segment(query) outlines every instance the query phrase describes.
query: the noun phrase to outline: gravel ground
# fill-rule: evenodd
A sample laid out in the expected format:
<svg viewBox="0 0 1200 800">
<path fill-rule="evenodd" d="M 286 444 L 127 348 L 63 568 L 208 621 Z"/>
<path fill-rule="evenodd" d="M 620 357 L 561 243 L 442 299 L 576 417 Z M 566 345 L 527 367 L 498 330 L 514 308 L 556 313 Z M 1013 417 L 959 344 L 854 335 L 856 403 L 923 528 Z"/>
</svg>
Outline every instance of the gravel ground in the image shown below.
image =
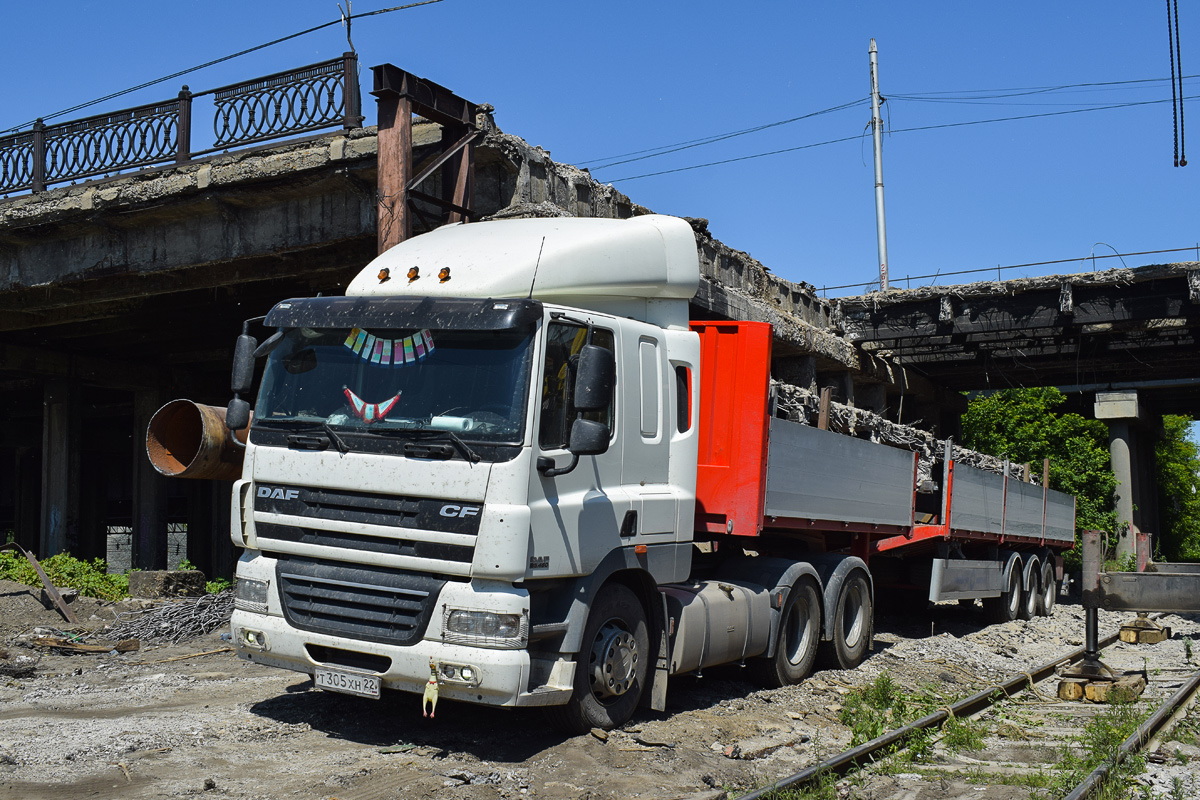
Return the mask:
<svg viewBox="0 0 1200 800">
<path fill-rule="evenodd" d="M 1060 605 L 1052 617 L 986 627 L 980 610 L 943 604 L 931 610 L 878 618 L 874 654 L 855 671 L 819 670 L 801 685 L 768 691 L 754 686 L 737 666 L 706 670 L 702 678 L 672 678 L 667 714 L 643 713 L 622 729 L 603 735 L 564 737 L 548 730 L 537 712 L 483 708 L 442 701 L 435 721 L 421 718 L 418 696 L 390 694 L 378 702 L 315 691 L 306 677 L 237 660 L 218 631 L 183 642 L 119 654 L 63 655 L 21 646 L 35 624 L 63 631 L 61 617 L 38 602 L 37 590 L 0 582 L 0 632 L 8 658 L 0 659 L 0 672 L 24 659 L 33 669 L 27 677 L 0 677 L 0 798 L 159 797 L 264 798 L 547 798 L 551 800 L 596 800 L 611 797 L 710 799 L 736 795 L 784 777 L 849 744 L 850 733 L 838 718 L 848 692 L 887 671 L 898 685 L 912 691 L 934 686 L 951 700 L 1042 663 L 1082 644 L 1084 615 L 1080 606 Z M 1129 648 L 1131 656 L 1148 658 L 1151 670 L 1186 668 L 1182 635 L 1200 635 L 1200 618 L 1170 617 L 1176 638 L 1152 647 Z M 1143 778 L 1157 797 L 1178 776 L 1189 779 L 1196 770 L 1183 743 L 1167 741 L 1162 751 L 1170 757 Z M 103 604 L 81 598 L 75 601 L 84 628 L 95 631 L 137 603 Z M 898 784 L 870 795 L 919 797 L 920 776 L 891 776 Z M 1113 631 L 1127 615 L 1101 613 L 1101 633 Z M 971 798 L 1019 796 L 992 794 L 972 788 Z"/>
</svg>

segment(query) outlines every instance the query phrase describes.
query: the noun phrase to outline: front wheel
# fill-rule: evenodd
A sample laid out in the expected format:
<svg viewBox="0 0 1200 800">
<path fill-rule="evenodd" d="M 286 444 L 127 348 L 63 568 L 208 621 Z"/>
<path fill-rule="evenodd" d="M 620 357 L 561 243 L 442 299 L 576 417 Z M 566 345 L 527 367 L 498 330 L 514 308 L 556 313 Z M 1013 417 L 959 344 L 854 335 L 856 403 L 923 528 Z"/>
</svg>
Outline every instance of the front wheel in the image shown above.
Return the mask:
<svg viewBox="0 0 1200 800">
<path fill-rule="evenodd" d="M 838 669 L 851 669 L 859 665 L 866 657 L 872 628 L 873 604 L 867 577 L 860 571 L 854 571 L 843 583 L 837 599 L 833 617 L 832 641 L 826 643 L 824 660 L 830 667 Z"/>
<path fill-rule="evenodd" d="M 821 624 L 819 594 L 812 580 L 802 579 L 793 586 L 781 612 L 778 634 L 773 657 L 753 659 L 750 664 L 754 678 L 769 689 L 800 683 L 811 670 L 817 653 Z"/>
<path fill-rule="evenodd" d="M 583 733 L 593 728 L 612 729 L 629 720 L 637 708 L 645 686 L 649 657 L 649 635 L 645 611 L 632 590 L 622 584 L 609 584 L 597 594 L 585 629 L 580 652 L 577 656 L 572 697 L 565 705 L 547 709 L 553 723 L 560 729 L 570 733 Z"/>
</svg>

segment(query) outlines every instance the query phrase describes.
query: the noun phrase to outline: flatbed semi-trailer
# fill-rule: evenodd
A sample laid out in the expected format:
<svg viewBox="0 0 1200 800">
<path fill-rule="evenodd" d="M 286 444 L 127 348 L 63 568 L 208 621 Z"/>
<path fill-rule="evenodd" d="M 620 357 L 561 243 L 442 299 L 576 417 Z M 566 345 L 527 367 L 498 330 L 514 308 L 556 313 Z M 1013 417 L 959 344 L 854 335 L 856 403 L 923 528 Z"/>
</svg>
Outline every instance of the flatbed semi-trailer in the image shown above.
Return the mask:
<svg viewBox="0 0 1200 800">
<path fill-rule="evenodd" d="M 242 658 L 314 675 L 317 687 L 376 698 L 384 688 L 502 706 L 543 706 L 567 730 L 619 726 L 641 705 L 665 709 L 668 677 L 723 663 L 745 662 L 767 686 L 795 683 L 808 674 L 822 646 L 835 666 L 854 667 L 871 647 L 876 592 L 891 585 L 925 600 L 983 598 L 998 618 L 1045 612 L 1053 605 L 1053 559 L 1073 538 L 1073 501 L 1065 495 L 945 461 L 940 481 L 918 481 L 915 453 L 782 420 L 774 407 L 770 377 L 771 327 L 747 322 L 689 322 L 689 303 L 700 281 L 695 237 L 685 220 L 651 215 L 626 220 L 562 219 L 514 220 L 448 226 L 399 244 L 367 265 L 341 296 L 280 301 L 264 320 L 273 333 L 261 344 L 246 333 L 239 340 L 226 425 L 249 436 L 181 435 L 186 406 L 168 405 L 150 426 L 149 449 L 161 471 L 204 475 L 193 463 L 229 464 L 229 452 L 245 448 L 241 478 L 234 484 L 231 535 L 241 549 L 232 636 Z M 252 419 L 248 402 L 256 356 L 267 360 Z M 220 415 L 196 413 L 197 426 Z"/>
</svg>

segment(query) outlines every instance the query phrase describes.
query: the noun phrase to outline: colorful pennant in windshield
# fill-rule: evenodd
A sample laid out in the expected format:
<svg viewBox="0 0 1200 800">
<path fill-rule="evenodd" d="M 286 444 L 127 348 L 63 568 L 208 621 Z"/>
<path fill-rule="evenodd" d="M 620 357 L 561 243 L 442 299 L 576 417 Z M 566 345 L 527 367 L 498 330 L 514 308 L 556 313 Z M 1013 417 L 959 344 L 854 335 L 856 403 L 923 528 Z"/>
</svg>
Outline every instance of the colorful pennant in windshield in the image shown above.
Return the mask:
<svg viewBox="0 0 1200 800">
<path fill-rule="evenodd" d="M 382 420 L 394 407 L 398 401 L 400 395 L 399 393 L 385 401 L 378 403 L 367 403 L 359 397 L 350 389 L 346 386 L 344 393 L 349 401 L 354 415 L 368 424 Z"/>
<path fill-rule="evenodd" d="M 402 366 L 419 361 L 435 351 L 435 347 L 431 332 L 426 329 L 402 339 L 394 339 L 380 338 L 362 329 L 353 328 L 344 342 L 345 346 L 363 359 L 374 364 L 396 366 Z"/>
</svg>

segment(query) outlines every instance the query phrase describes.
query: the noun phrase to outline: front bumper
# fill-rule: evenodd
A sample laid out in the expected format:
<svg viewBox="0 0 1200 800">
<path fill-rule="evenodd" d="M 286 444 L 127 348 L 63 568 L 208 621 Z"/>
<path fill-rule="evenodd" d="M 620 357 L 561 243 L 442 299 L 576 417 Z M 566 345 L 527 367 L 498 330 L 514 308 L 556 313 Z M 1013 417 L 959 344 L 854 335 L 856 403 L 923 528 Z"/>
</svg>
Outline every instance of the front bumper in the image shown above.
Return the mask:
<svg viewBox="0 0 1200 800">
<path fill-rule="evenodd" d="M 555 670 L 553 685 L 543 685 L 531 692 L 523 691 L 530 683 L 531 663 L 528 651 L 490 649 L 425 640 L 403 647 L 353 640 L 294 629 L 283 617 L 234 610 L 231 621 L 233 640 L 239 657 L 258 663 L 312 675 L 318 667 L 350 672 L 365 672 L 339 664 L 319 662 L 313 658 L 309 645 L 391 659 L 387 670 L 367 673 L 379 676 L 384 688 L 421 694 L 430 675 L 430 664 L 467 665 L 473 668 L 477 677 L 470 686 L 444 679 L 439 680 L 439 697 L 503 707 L 554 705 L 565 703 L 570 696 L 571 676 L 561 668 Z M 248 646 L 245 630 L 262 633 L 262 647 Z"/>
</svg>

